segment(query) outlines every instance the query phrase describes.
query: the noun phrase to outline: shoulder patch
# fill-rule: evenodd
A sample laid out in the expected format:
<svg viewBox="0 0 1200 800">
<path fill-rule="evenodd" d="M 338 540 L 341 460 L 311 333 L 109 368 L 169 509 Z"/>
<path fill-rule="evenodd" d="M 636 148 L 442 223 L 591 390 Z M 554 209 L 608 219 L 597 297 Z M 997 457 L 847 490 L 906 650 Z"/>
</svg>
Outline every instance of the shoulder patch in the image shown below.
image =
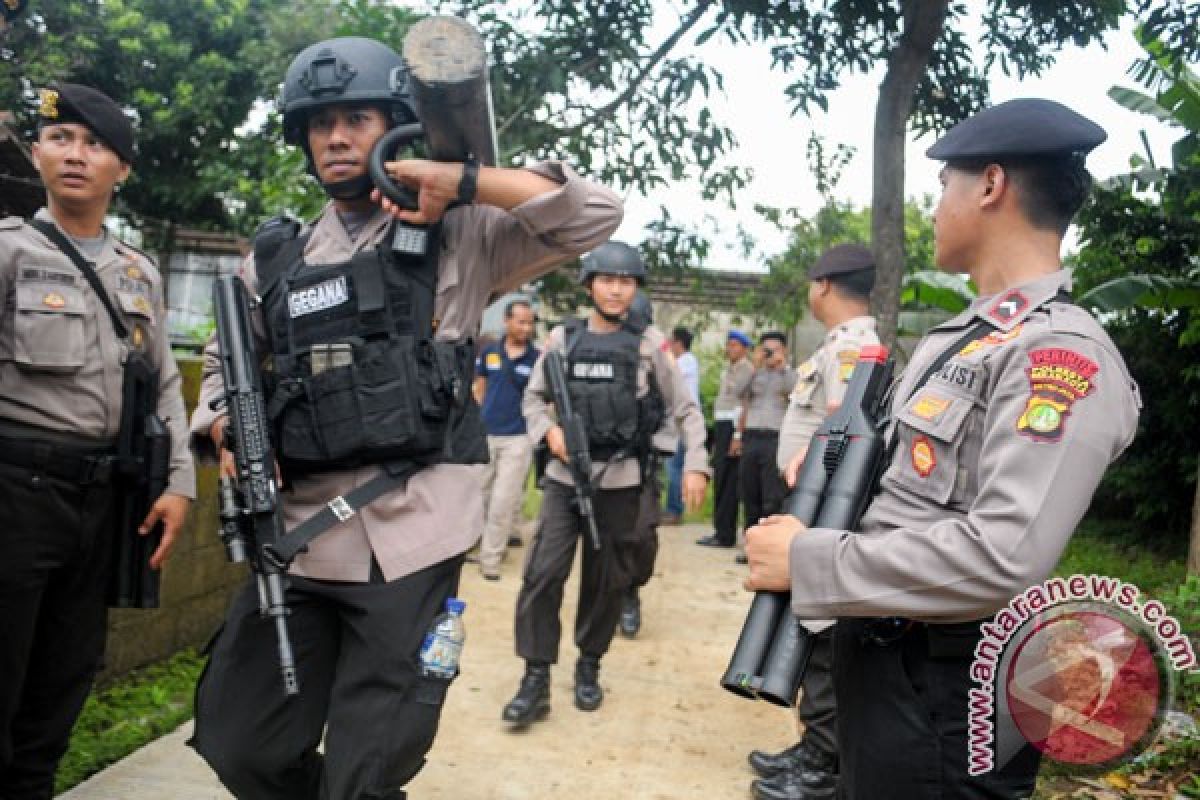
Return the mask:
<svg viewBox="0 0 1200 800">
<path fill-rule="evenodd" d="M 841 381 L 845 383 L 849 381 L 858 359 L 859 353 L 859 349 L 848 349 L 837 352 L 837 358 L 839 365 L 839 377 Z"/>
<path fill-rule="evenodd" d="M 1033 350 L 1028 353 L 1029 365 L 1026 370 L 1030 386 L 1030 396 L 1016 423 L 1017 432 L 1037 442 L 1056 442 L 1061 440 L 1074 403 L 1096 390 L 1095 378 L 1099 371 L 1098 363 L 1072 349 L 1053 347 Z"/>
</svg>

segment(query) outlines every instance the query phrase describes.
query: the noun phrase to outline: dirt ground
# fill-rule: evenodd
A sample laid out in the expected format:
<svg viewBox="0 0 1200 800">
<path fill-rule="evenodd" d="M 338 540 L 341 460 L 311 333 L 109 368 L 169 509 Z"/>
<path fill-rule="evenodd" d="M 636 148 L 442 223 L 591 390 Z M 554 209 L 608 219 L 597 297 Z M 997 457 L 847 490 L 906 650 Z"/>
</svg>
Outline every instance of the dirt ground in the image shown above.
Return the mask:
<svg viewBox="0 0 1200 800">
<path fill-rule="evenodd" d="M 733 551 L 695 546 L 694 539 L 710 531 L 700 526 L 665 527 L 655 578 L 643 593 L 644 626 L 636 640 L 617 639 L 601 666 L 601 684 L 606 694 L 603 706 L 591 714 L 577 710 L 572 703 L 572 671 L 576 654 L 570 634 L 574 613 L 575 580 L 568 584 L 563 614 L 565 636 L 552 680 L 552 711 L 546 719 L 523 732 L 512 733 L 500 719 L 501 709 L 516 689 L 523 667 L 512 648 L 513 613 L 524 549 L 513 550 L 499 582 L 483 581 L 474 565 L 467 565 L 460 594 L 468 605 L 465 617 L 468 635 L 460 677 L 451 690 L 436 743 L 425 769 L 410 785 L 410 797 L 419 800 L 519 800 L 538 798 L 670 800 L 749 797 L 750 771 L 745 759 L 752 747 L 779 749 L 795 739 L 794 716 L 784 710 L 734 697 L 718 685 L 750 600 L 741 587 L 745 568 L 733 564 Z M 202 762 L 184 744 L 186 728 L 137 753 L 63 796 L 71 800 L 135 800 L 139 799 L 212 800 L 228 798 Z"/>
</svg>

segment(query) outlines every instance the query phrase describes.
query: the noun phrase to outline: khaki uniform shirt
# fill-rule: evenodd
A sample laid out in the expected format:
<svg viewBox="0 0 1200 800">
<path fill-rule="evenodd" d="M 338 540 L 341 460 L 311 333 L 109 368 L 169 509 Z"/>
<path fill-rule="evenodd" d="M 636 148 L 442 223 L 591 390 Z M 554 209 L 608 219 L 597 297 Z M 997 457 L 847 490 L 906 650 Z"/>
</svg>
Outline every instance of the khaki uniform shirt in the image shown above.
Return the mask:
<svg viewBox="0 0 1200 800">
<path fill-rule="evenodd" d="M 757 368 L 743 394 L 743 399 L 746 410 L 745 430 L 755 429 L 779 431 L 789 402 L 789 397 L 795 383 L 796 373 L 794 369 L 789 366 L 779 369 Z"/>
<path fill-rule="evenodd" d="M 18 217 L 0 220 L 0 357 L 0 425 L 33 426 L 87 444 L 116 444 L 122 409 L 123 362 L 131 346 L 143 350 L 160 373 L 158 411 L 172 435 L 172 454 L 167 491 L 190 498 L 195 496 L 194 465 L 188 447 L 186 412 L 181 393 L 181 379 L 168 342 L 162 278 L 149 257 L 109 235 L 94 265 L 111 301 L 129 330 L 129 341 L 119 340 L 101 299 L 69 257 L 43 235 Z M 43 208 L 36 217 L 54 224 L 54 218 Z"/>
<path fill-rule="evenodd" d="M 622 202 L 613 192 L 581 179 L 568 166 L 548 161 L 531 170 L 560 184 L 559 188 L 508 211 L 481 204 L 452 209 L 444 215 L 435 308 L 438 340 L 455 341 L 475 334 L 489 298 L 504 294 L 607 240 L 622 220 Z M 369 579 L 372 553 L 389 582 L 465 552 L 478 540 L 483 527 L 482 492 L 483 465 L 440 464 L 415 473 L 403 488 L 392 491 L 317 537 L 292 565 L 292 573 L 325 580 L 364 582 Z M 356 252 L 373 248 L 384 239 L 393 218 L 379 210 L 351 240 L 333 207 L 328 205 L 313 227 L 304 251 L 307 263 L 326 264 L 348 260 Z M 347 493 L 380 474 L 377 466 L 301 478 L 282 494 L 284 522 L 289 530 L 322 508 L 330 499 Z M 216 341 L 211 339 L 206 349 L 205 377 L 200 402 L 192 420 L 193 448 L 210 459 L 214 454 L 209 432 L 217 414 L 209 409 L 209 401 L 224 394 Z M 260 313 L 254 313 L 259 354 L 267 352 Z M 243 278 L 252 290 L 257 284 L 252 260 L 246 264 Z"/>
<path fill-rule="evenodd" d="M 1136 386 L 1116 348 L 1100 325 L 1082 308 L 1050 299 L 1070 280 L 1062 270 L 995 296 L 977 299 L 968 310 L 932 330 L 919 344 L 892 400 L 896 451 L 857 533 L 815 528 L 794 537 L 790 558 L 793 609 L 799 617 L 896 615 L 934 622 L 962 622 L 992 614 L 1026 588 L 1051 574 L 1107 467 L 1129 445 L 1135 433 L 1140 402 Z M 979 317 L 989 319 L 997 330 L 965 346 L 918 391 L 913 385 L 933 361 Z"/>
<path fill-rule="evenodd" d="M 817 428 L 827 415 L 841 403 L 862 346 L 879 344 L 874 318 L 866 316 L 850 319 L 827 332 L 820 347 L 797 370 L 797 380 L 781 426 L 777 460 L 780 471 L 784 470 L 792 457 L 809 443 Z"/>
<path fill-rule="evenodd" d="M 718 394 L 714 402 L 714 420 L 737 422 L 742 406 L 742 398 L 755 372 L 753 365 L 748 357 L 743 357 L 736 362 L 727 364 L 721 375 Z"/>
<path fill-rule="evenodd" d="M 686 448 L 684 470 L 710 475 L 705 448 L 706 428 L 701 409 L 691 394 L 675 361 L 667 348 L 667 339 L 659 329 L 649 326 L 641 337 L 637 395 L 642 398 L 650 389 L 649 377 L 652 372 L 663 397 L 667 417 L 652 441 L 653 447 L 660 452 L 675 452 L 677 439 L 676 428 L 681 431 Z M 545 352 L 565 352 L 565 328 L 558 325 L 548 336 L 545 349 L 534 368 L 522 400 L 522 411 L 526 420 L 528 435 L 534 443 L 540 442 L 555 424 L 554 410 L 544 368 Z M 610 463 L 599 461 L 593 462 L 593 477 L 601 476 L 596 488 L 613 489 L 637 486 L 642 482 L 639 465 L 634 457 Z M 552 458 L 545 472 L 550 479 L 573 486 L 574 482 L 567 466 L 556 458 Z"/>
</svg>

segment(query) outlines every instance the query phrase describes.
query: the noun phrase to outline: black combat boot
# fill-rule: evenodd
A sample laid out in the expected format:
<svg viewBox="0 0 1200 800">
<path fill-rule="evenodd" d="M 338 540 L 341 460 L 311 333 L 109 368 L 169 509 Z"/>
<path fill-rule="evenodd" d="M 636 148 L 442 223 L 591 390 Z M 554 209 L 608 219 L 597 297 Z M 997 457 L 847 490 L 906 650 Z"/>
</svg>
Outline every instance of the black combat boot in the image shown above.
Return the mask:
<svg viewBox="0 0 1200 800">
<path fill-rule="evenodd" d="M 800 761 L 807 756 L 807 743 L 802 739 L 795 744 L 777 753 L 770 753 L 758 750 L 752 751 L 748 757 L 748 761 L 753 770 L 761 777 L 768 778 L 791 769 L 802 762 Z"/>
<path fill-rule="evenodd" d="M 638 590 L 634 588 L 629 590 L 624 597 L 619 627 L 622 634 L 629 638 L 635 637 L 641 629 L 640 601 Z"/>
<path fill-rule="evenodd" d="M 599 657 L 581 655 L 576 664 L 574 698 L 576 707 L 585 711 L 595 711 L 603 702 L 603 691 L 598 683 Z"/>
<path fill-rule="evenodd" d="M 546 716 L 550 710 L 550 677 L 548 665 L 529 663 L 516 694 L 503 710 L 502 718 L 516 727 L 523 727 Z"/>
<path fill-rule="evenodd" d="M 752 783 L 753 796 L 758 800 L 826 800 L 836 796 L 838 775 L 836 757 L 823 753 L 815 748 L 804 748 L 803 754 L 794 766 L 771 777 L 757 780 Z"/>
</svg>

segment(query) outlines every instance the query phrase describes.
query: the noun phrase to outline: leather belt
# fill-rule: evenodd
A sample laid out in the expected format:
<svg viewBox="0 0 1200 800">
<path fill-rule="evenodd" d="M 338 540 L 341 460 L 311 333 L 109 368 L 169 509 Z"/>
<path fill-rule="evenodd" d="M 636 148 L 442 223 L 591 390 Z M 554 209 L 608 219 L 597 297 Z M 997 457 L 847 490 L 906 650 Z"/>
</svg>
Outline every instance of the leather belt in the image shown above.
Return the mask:
<svg viewBox="0 0 1200 800">
<path fill-rule="evenodd" d="M 114 450 L 110 448 L 75 448 L 43 440 L 14 438 L 0 436 L 0 463 L 22 468 L 85 486 L 108 485 L 116 474 L 117 458 Z"/>
</svg>

